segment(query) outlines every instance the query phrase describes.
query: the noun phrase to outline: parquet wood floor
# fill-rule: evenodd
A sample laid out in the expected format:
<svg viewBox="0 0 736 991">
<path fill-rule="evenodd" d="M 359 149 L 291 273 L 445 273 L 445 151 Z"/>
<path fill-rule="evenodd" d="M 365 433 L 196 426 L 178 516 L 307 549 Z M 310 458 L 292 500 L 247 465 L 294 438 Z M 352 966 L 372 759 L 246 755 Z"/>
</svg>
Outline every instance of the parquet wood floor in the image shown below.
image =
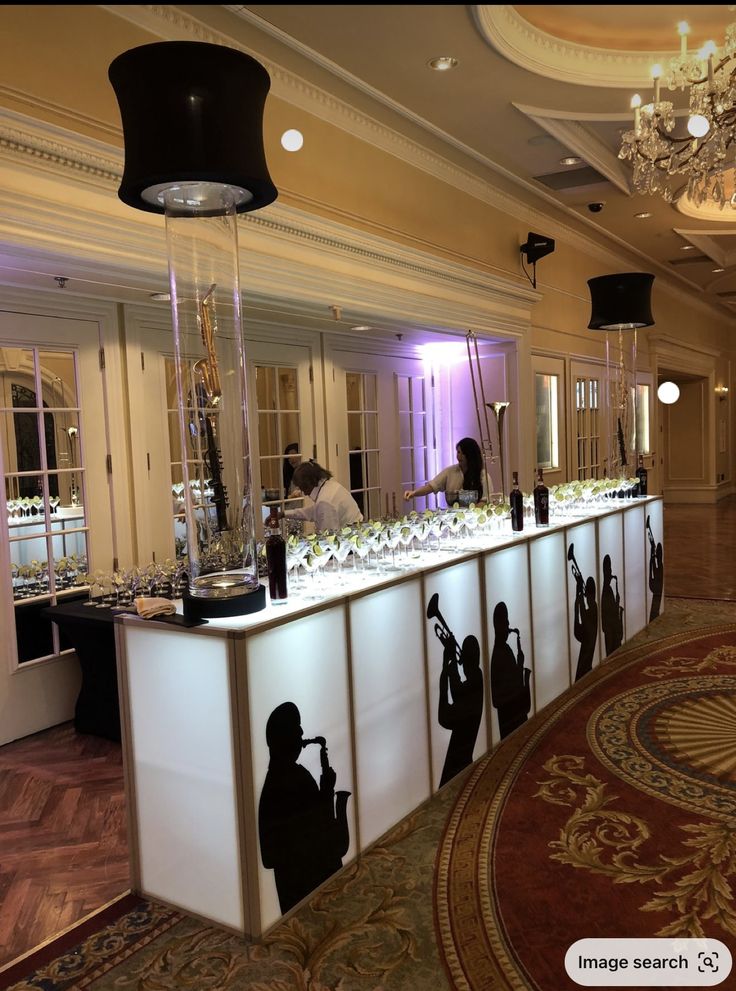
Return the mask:
<svg viewBox="0 0 736 991">
<path fill-rule="evenodd" d="M 71 925 L 128 889 L 129 876 L 121 745 L 95 736 L 77 735 L 70 723 L 7 745 L 0 749 L 0 967 Z"/>
<path fill-rule="evenodd" d="M 686 597 L 736 600 L 736 496 L 731 496 L 712 506 L 666 504 L 664 513 L 665 595 Z"/>
<path fill-rule="evenodd" d="M 53 936 L 129 889 L 129 877 L 121 751 L 118 744 L 92 736 L 78 736 L 69 723 L 0 748 L 0 967 Z M 667 505 L 665 511 L 666 595 L 736 600 L 736 496 L 721 501 L 717 506 Z"/>
</svg>

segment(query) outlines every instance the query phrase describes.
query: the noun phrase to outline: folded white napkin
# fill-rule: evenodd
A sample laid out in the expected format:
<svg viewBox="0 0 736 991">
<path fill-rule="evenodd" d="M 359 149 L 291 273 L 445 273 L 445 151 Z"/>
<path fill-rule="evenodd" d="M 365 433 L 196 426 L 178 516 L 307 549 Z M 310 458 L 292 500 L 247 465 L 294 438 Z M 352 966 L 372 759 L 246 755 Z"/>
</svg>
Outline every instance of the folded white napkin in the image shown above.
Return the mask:
<svg viewBox="0 0 736 991">
<path fill-rule="evenodd" d="M 153 618 L 160 615 L 171 615 L 176 613 L 176 607 L 174 602 L 168 599 L 157 597 L 137 597 L 134 601 L 135 607 L 138 615 L 145 619 Z"/>
</svg>

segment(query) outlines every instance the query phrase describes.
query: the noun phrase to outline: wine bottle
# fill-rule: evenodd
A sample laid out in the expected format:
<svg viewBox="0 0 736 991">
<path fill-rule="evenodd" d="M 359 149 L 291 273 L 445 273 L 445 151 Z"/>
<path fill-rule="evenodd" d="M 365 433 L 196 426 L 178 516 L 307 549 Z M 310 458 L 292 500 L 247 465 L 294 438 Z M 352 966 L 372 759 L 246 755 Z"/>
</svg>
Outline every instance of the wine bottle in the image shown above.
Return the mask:
<svg viewBox="0 0 736 991">
<path fill-rule="evenodd" d="M 264 524 L 266 535 L 266 554 L 270 599 L 273 604 L 279 604 L 287 602 L 287 583 L 286 544 L 281 534 L 278 513 L 274 508 Z"/>
<path fill-rule="evenodd" d="M 537 527 L 549 526 L 549 489 L 544 485 L 542 468 L 537 468 L 537 483 L 534 489 L 535 522 Z"/>
<path fill-rule="evenodd" d="M 642 497 L 646 497 L 648 493 L 647 487 L 648 485 L 648 474 L 643 462 L 643 455 L 639 455 L 639 462 L 636 474 L 638 481 L 638 496 Z"/>
<path fill-rule="evenodd" d="M 510 493 L 509 498 L 511 510 L 511 516 L 512 530 L 517 532 L 523 530 L 523 518 L 524 514 L 523 505 L 523 495 L 519 488 L 518 481 L 518 472 L 512 472 L 513 483 L 513 487 Z"/>
</svg>

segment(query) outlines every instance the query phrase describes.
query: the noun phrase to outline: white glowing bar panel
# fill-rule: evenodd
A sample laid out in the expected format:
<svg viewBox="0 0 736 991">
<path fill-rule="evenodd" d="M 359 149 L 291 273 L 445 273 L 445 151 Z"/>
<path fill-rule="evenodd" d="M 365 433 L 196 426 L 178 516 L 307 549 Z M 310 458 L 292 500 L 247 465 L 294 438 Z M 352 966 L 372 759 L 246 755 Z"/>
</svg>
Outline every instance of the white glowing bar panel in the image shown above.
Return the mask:
<svg viewBox="0 0 736 991">
<path fill-rule="evenodd" d="M 501 741 L 501 727 L 499 721 L 499 703 L 505 729 L 518 719 L 505 720 L 505 713 L 515 708 L 521 725 L 526 696 L 524 689 L 524 667 L 531 672 L 528 683 L 530 708 L 526 718 L 534 713 L 535 682 L 529 588 L 528 543 L 524 542 L 488 555 L 484 558 L 486 598 L 486 609 L 488 624 L 487 634 L 490 654 L 489 696 L 491 700 L 493 746 Z M 513 694 L 504 688 L 505 677 L 499 686 L 499 677 L 504 671 L 518 674 L 518 697 L 516 703 L 506 696 Z M 518 629 L 519 635 L 506 632 L 509 627 Z"/>
<path fill-rule="evenodd" d="M 535 697 L 537 711 L 549 703 L 569 687 L 570 683 L 567 599 L 567 568 L 565 538 L 562 532 L 547 534 L 530 542 L 531 576 L 531 591 L 533 626 Z"/>
<path fill-rule="evenodd" d="M 489 672 L 489 659 L 484 655 L 482 631 L 478 560 L 473 560 L 426 575 L 425 584 L 425 610 L 431 606 L 433 615 L 427 617 L 426 629 L 429 679 L 430 723 L 433 786 L 436 790 L 488 750 L 485 707 L 486 685 Z M 456 647 L 447 669 L 443 671 L 444 647 L 450 635 L 454 636 Z"/>
<path fill-rule="evenodd" d="M 603 661 L 622 645 L 625 639 L 626 593 L 624 583 L 623 527 L 621 513 L 599 518 L 598 525 L 599 570 L 598 574 L 601 661 Z"/>
<path fill-rule="evenodd" d="M 644 548 L 649 546 L 645 533 L 645 505 L 634 505 L 625 511 L 623 521 L 624 530 L 626 599 L 625 626 L 626 641 L 630 639 L 647 624 L 647 591 L 648 565 Z"/>
<path fill-rule="evenodd" d="M 600 598 L 600 583 L 598 579 L 598 567 L 596 545 L 596 525 L 594 521 L 570 528 L 566 531 L 567 583 L 567 602 L 569 633 L 570 667 L 571 682 L 576 682 L 600 663 L 600 624 L 599 620 Z M 582 594 L 577 575 L 582 579 Z"/>
<path fill-rule="evenodd" d="M 664 592 L 666 569 L 663 552 L 663 504 L 660 499 L 646 504 L 646 513 L 645 526 L 646 530 L 647 582 L 647 614 L 649 622 L 664 613 L 665 599 Z"/>
<path fill-rule="evenodd" d="M 430 793 L 429 748 L 423 645 L 425 605 L 422 600 L 420 580 L 415 579 L 350 602 L 352 663 L 359 800 L 358 811 L 362 848 L 370 844 L 427 798 Z"/>
<path fill-rule="evenodd" d="M 242 932 L 244 921 L 240 878 L 232 727 L 227 654 L 227 640 L 153 628 L 141 629 L 131 626 L 125 632 L 130 704 L 131 738 L 142 891 Z"/>
<path fill-rule="evenodd" d="M 347 804 L 347 821 L 350 838 L 349 850 L 341 857 L 344 865 L 355 857 L 355 786 L 352 774 L 348 672 L 344 607 L 338 606 L 285 624 L 249 638 L 247 642 L 248 685 L 255 810 L 258 817 L 260 798 L 269 768 L 270 754 L 266 739 L 266 726 L 273 711 L 285 703 L 293 703 L 299 711 L 304 739 L 324 738 L 327 759 L 336 776 L 334 790 L 351 792 Z M 268 928 L 282 915 L 276 886 L 274 869 L 264 867 L 259 836 L 258 869 L 262 928 Z M 296 763 L 307 770 L 314 780 L 315 789 L 321 784 L 320 744 L 311 744 L 302 749 Z M 294 822 L 304 813 L 295 797 Z"/>
</svg>

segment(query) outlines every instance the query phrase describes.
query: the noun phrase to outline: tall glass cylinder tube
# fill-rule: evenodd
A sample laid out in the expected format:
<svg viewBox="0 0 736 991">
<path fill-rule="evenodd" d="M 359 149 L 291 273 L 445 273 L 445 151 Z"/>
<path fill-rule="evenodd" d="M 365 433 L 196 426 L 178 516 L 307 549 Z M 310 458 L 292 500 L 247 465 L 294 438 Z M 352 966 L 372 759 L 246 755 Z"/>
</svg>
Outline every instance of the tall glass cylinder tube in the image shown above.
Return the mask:
<svg viewBox="0 0 736 991">
<path fill-rule="evenodd" d="M 639 441 L 637 434 L 637 391 L 636 384 L 637 330 L 618 328 L 606 331 L 606 395 L 608 399 L 607 410 L 607 456 L 608 476 L 615 478 L 633 477 L 636 470 Z"/>
<path fill-rule="evenodd" d="M 181 183 L 160 191 L 165 209 L 178 398 L 179 436 L 184 486 L 190 599 L 196 611 L 198 600 L 204 615 L 243 613 L 262 608 L 263 590 L 258 581 L 248 433 L 246 369 L 239 280 L 236 209 L 242 190 L 218 183 Z"/>
</svg>

